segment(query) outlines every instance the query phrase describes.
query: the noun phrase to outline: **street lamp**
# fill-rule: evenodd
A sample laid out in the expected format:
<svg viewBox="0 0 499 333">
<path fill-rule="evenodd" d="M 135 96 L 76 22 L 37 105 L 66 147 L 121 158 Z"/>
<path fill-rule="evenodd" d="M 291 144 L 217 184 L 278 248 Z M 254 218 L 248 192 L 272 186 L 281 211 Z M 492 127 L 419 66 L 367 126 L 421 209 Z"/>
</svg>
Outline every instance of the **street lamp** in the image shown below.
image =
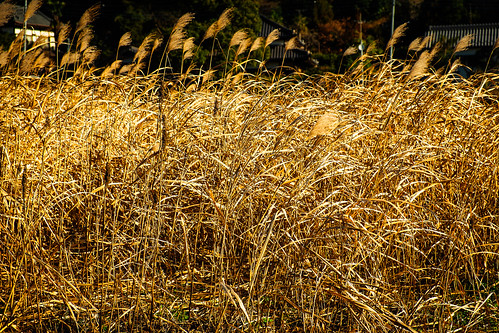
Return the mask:
<svg viewBox="0 0 499 333">
<path fill-rule="evenodd" d="M 393 0 L 392 5 L 392 13 L 391 30 L 391 35 L 392 37 L 394 33 L 395 15 L 395 8 L 396 0 Z M 394 59 L 393 58 L 393 44 L 390 48 L 390 60 Z"/>
</svg>

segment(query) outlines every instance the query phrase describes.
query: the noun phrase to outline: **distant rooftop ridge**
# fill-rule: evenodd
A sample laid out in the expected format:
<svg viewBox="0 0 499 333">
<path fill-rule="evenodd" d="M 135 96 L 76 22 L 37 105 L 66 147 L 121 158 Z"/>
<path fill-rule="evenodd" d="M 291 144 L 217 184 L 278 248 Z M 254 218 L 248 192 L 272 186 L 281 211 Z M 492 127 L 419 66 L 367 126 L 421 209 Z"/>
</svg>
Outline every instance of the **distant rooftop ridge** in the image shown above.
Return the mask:
<svg viewBox="0 0 499 333">
<path fill-rule="evenodd" d="M 47 28 L 51 27 L 51 19 L 39 10 L 27 21 L 27 25 L 32 27 Z M 19 26 L 24 24 L 24 7 L 22 6 L 15 5 L 15 11 L 13 17 L 14 23 Z"/>
<path fill-rule="evenodd" d="M 446 25 L 435 25 L 429 26 L 429 30 L 427 31 L 426 36 L 432 35 L 432 37 L 428 47 L 431 47 L 439 41 L 447 41 L 452 42 L 453 47 L 463 37 L 467 35 L 472 34 L 474 37 L 471 43 L 470 47 L 492 47 L 499 37 L 499 22 L 493 23 L 466 24 Z"/>
</svg>

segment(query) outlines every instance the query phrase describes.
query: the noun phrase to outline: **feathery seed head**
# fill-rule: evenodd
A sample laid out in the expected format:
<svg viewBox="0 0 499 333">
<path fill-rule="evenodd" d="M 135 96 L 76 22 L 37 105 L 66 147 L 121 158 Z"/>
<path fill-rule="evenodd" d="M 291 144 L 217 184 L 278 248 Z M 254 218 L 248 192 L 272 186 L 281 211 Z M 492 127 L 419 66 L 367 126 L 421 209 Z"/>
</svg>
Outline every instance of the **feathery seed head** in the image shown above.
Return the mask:
<svg viewBox="0 0 499 333">
<path fill-rule="evenodd" d="M 233 16 L 234 8 L 226 8 L 228 9 L 224 10 L 217 21 L 217 33 L 222 30 L 228 25 L 229 25 L 231 20 Z"/>
<path fill-rule="evenodd" d="M 292 38 L 285 43 L 285 51 L 292 50 L 290 49 L 295 49 L 299 48 L 300 45 L 299 44 L 298 37 L 296 36 Z"/>
<path fill-rule="evenodd" d="M 7 23 L 14 14 L 15 12 L 15 5 L 14 5 L 9 1 L 5 1 L 1 3 L 0 4 L 0 26 L 1 26 Z"/>
<path fill-rule="evenodd" d="M 433 47 L 430 53 L 431 58 L 433 59 L 441 49 L 442 48 L 442 44 L 439 42 L 437 42 Z"/>
<path fill-rule="evenodd" d="M 78 22 L 75 31 L 75 35 L 79 32 L 85 27 L 90 24 L 93 23 L 99 14 L 100 8 L 100 4 L 96 4 L 86 10 L 83 14 Z"/>
<path fill-rule="evenodd" d="M 78 36 L 77 45 L 77 49 L 81 52 L 82 52 L 89 47 L 90 43 L 94 36 L 93 31 L 90 27 L 86 27 L 84 28 L 83 28 L 81 33 Z"/>
<path fill-rule="evenodd" d="M 59 26 L 57 43 L 57 47 L 58 47 L 67 39 L 68 39 L 71 29 L 71 27 L 69 23 L 64 23 Z"/>
<path fill-rule="evenodd" d="M 417 51 L 419 48 L 422 41 L 422 37 L 417 37 L 417 38 L 413 40 L 410 44 L 408 48 L 408 51 Z"/>
<path fill-rule="evenodd" d="M 140 62 L 146 57 L 149 52 L 151 48 L 151 44 L 152 44 L 156 35 L 155 33 L 150 33 L 150 34 L 146 36 L 139 47 L 137 52 L 134 57 L 134 61 L 138 60 L 138 62 Z"/>
<path fill-rule="evenodd" d="M 169 52 L 175 50 L 182 49 L 184 40 L 186 35 L 184 31 L 181 29 L 176 29 L 178 30 L 174 30 L 170 36 L 170 37 L 167 48 L 167 52 Z"/>
<path fill-rule="evenodd" d="M 83 53 L 83 63 L 87 65 L 90 65 L 94 63 L 101 53 L 101 52 L 97 47 L 93 46 L 86 48 L 84 52 Z"/>
<path fill-rule="evenodd" d="M 351 55 L 356 54 L 358 49 L 356 47 L 352 46 L 351 46 L 345 50 L 343 54 L 344 57 L 347 56 Z"/>
<path fill-rule="evenodd" d="M 76 62 L 80 59 L 80 54 L 77 52 L 68 52 L 63 56 L 60 64 L 61 66 L 68 65 L 72 64 Z"/>
<path fill-rule="evenodd" d="M 233 46 L 239 45 L 242 41 L 246 39 L 248 35 L 245 29 L 241 29 L 237 31 L 236 31 L 232 37 L 229 46 L 229 48 Z"/>
<path fill-rule="evenodd" d="M 370 54 L 375 51 L 376 47 L 376 41 L 374 41 L 370 43 L 366 50 L 365 55 Z"/>
<path fill-rule="evenodd" d="M 407 22 L 401 25 L 396 28 L 386 47 L 385 51 L 392 47 L 393 46 L 404 36 L 406 31 L 408 27 L 408 23 Z"/>
<path fill-rule="evenodd" d="M 459 58 L 455 60 L 454 61 L 449 72 L 452 73 L 453 73 L 457 72 L 458 68 L 462 65 L 461 61 Z"/>
<path fill-rule="evenodd" d="M 20 47 L 23 40 L 24 34 L 24 29 L 22 29 L 14 40 L 11 44 L 9 48 L 9 57 L 12 58 L 16 56 L 20 51 Z"/>
<path fill-rule="evenodd" d="M 471 43 L 474 37 L 473 34 L 469 34 L 460 39 L 455 48 L 454 53 L 455 53 L 467 50 L 471 45 Z"/>
<path fill-rule="evenodd" d="M 183 55 L 184 59 L 188 59 L 192 57 L 194 53 L 193 52 L 194 47 L 195 49 L 194 39 L 195 39 L 194 37 L 190 37 L 184 41 L 183 48 Z"/>
<path fill-rule="evenodd" d="M 249 48 L 252 43 L 252 41 L 251 37 L 249 37 L 245 39 L 240 43 L 235 55 L 236 57 L 243 53 Z"/>
<path fill-rule="evenodd" d="M 129 31 L 130 32 L 125 32 L 121 37 L 119 41 L 118 48 L 131 45 L 132 41 L 131 32 Z"/>
<path fill-rule="evenodd" d="M 162 37 L 158 35 L 154 40 L 151 52 L 152 54 L 163 42 L 163 37 Z"/>
<path fill-rule="evenodd" d="M 279 29 L 274 29 L 267 37 L 265 43 L 265 48 L 267 47 L 275 41 L 280 38 L 280 33 Z"/>
<path fill-rule="evenodd" d="M 9 56 L 9 52 L 7 51 L 2 51 L 4 52 L 0 52 L 0 68 L 5 66 L 8 62 Z"/>
<path fill-rule="evenodd" d="M 316 123 L 309 133 L 307 140 L 309 140 L 315 137 L 320 135 L 324 135 L 328 134 L 338 127 L 341 121 L 341 118 L 339 114 L 335 112 L 329 112 L 321 116 Z"/>
<path fill-rule="evenodd" d="M 24 22 L 27 22 L 36 12 L 40 8 L 42 4 L 42 0 L 32 0 L 29 4 L 26 9 L 24 20 Z"/>
<path fill-rule="evenodd" d="M 135 66 L 132 62 L 132 64 L 129 64 L 122 66 L 119 72 L 120 76 L 122 74 L 126 74 Z"/>
<path fill-rule="evenodd" d="M 499 48 L 499 37 L 495 42 L 494 47 L 493 45 L 493 50 L 496 50 L 494 49 Z"/>
<path fill-rule="evenodd" d="M 180 17 L 174 26 L 172 31 L 179 30 L 183 30 L 194 18 L 194 13 L 186 13 Z"/>
<path fill-rule="evenodd" d="M 217 22 L 215 22 L 211 24 L 205 33 L 205 34 L 202 40 L 203 41 L 210 38 L 214 37 L 217 25 Z"/>
<path fill-rule="evenodd" d="M 219 19 L 210 25 L 205 34 L 202 40 L 203 41 L 210 38 L 214 37 L 230 23 L 232 16 L 233 12 L 233 8 L 228 8 L 220 15 Z"/>
<path fill-rule="evenodd" d="M 421 51 L 427 47 L 429 42 L 431 41 L 432 37 L 430 34 L 423 39 L 422 40 L 419 45 L 417 49 L 418 52 Z"/>
<path fill-rule="evenodd" d="M 410 72 L 408 76 L 408 80 L 410 80 L 418 76 L 425 74 L 432 57 L 431 53 L 426 50 L 420 55 L 420 57 L 419 58 L 414 65 Z"/>
<path fill-rule="evenodd" d="M 250 53 L 255 51 L 260 48 L 263 44 L 264 39 L 262 38 L 264 37 L 257 37 L 253 42 L 250 48 Z"/>
</svg>

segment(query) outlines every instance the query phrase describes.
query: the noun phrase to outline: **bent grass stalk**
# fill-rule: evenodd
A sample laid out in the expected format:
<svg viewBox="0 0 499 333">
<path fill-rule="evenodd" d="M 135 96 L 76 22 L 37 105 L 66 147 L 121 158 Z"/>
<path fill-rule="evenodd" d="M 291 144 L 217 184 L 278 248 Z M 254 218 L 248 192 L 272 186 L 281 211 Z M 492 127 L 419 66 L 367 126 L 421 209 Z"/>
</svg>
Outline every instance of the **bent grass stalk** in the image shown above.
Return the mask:
<svg viewBox="0 0 499 333">
<path fill-rule="evenodd" d="M 73 331 L 198 330 L 334 331 L 484 331 L 499 328 L 499 308 L 494 299 L 497 288 L 499 240 L 497 162 L 498 138 L 496 93 L 483 82 L 499 82 L 498 74 L 488 73 L 455 83 L 431 71 L 433 52 L 424 51 L 408 73 L 378 61 L 382 56 L 367 55 L 358 62 L 372 61 L 372 66 L 342 75 L 280 76 L 266 80 L 247 74 L 220 89 L 227 78 L 213 81 L 211 66 L 194 90 L 172 80 L 166 88 L 157 85 L 161 72 L 144 75 L 113 75 L 120 65 L 119 59 L 100 75 L 57 80 L 16 75 L 15 68 L 0 80 L 0 146 L 0 240 L 0 275 L 5 284 L 0 290 L 0 330 L 47 331 L 65 327 Z M 181 37 L 183 61 L 192 56 L 193 40 Z"/>
</svg>

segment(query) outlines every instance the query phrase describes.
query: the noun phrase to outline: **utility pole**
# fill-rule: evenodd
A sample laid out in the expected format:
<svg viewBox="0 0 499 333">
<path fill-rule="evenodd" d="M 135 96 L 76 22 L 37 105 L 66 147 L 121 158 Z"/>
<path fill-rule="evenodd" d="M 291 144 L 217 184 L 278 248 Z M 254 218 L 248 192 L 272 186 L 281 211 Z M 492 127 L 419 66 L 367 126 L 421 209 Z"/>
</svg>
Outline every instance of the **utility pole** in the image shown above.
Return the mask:
<svg viewBox="0 0 499 333">
<path fill-rule="evenodd" d="M 394 33 L 395 17 L 395 8 L 396 0 L 393 0 L 392 5 L 392 13 L 391 30 L 391 35 L 392 37 Z M 394 59 L 393 58 L 393 44 L 390 48 L 390 60 Z"/>
<path fill-rule="evenodd" d="M 27 22 L 25 18 L 26 17 L 27 5 L 27 0 L 25 0 L 24 5 L 24 28 L 23 32 L 24 36 L 23 35 L 24 43 L 24 54 L 26 54 L 26 50 L 27 46 L 26 36 Z"/>
<path fill-rule="evenodd" d="M 359 33 L 360 39 L 360 43 L 358 47 L 358 48 L 361 52 L 361 56 L 363 55 L 364 49 L 364 45 L 362 37 L 362 25 L 364 22 L 362 20 L 362 12 L 360 12 L 359 15 L 359 29 L 360 29 Z"/>
</svg>

